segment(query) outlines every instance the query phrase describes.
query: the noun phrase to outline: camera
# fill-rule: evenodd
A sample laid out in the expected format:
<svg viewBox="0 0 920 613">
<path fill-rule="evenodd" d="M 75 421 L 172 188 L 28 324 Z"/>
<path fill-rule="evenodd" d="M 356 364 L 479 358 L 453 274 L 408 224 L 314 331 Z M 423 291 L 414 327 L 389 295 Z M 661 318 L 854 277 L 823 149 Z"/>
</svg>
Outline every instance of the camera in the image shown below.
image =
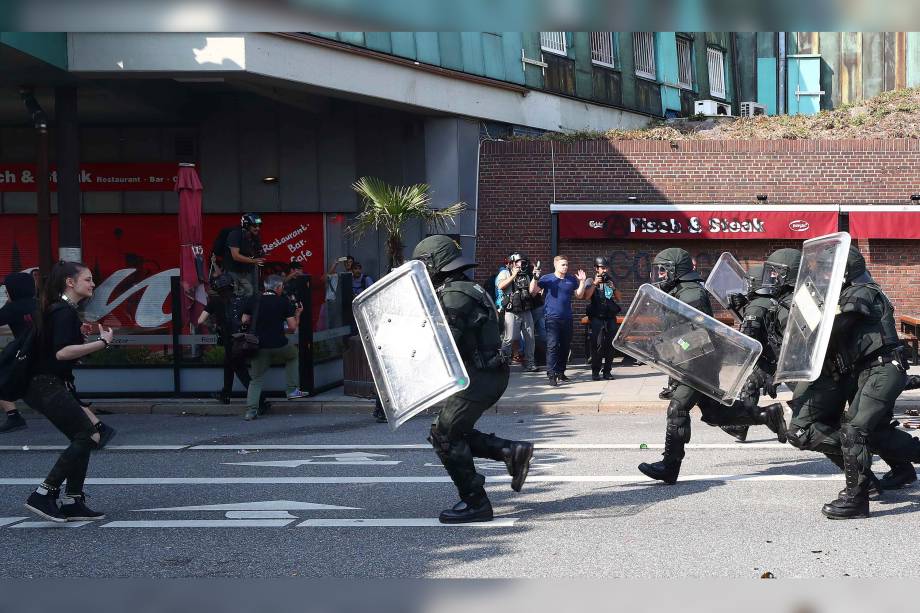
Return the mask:
<svg viewBox="0 0 920 613">
<path fill-rule="evenodd" d="M 599 275 L 596 275 L 600 277 L 600 284 L 603 284 L 612 283 L 613 281 L 609 274 L 606 272 L 604 272 Z"/>
</svg>

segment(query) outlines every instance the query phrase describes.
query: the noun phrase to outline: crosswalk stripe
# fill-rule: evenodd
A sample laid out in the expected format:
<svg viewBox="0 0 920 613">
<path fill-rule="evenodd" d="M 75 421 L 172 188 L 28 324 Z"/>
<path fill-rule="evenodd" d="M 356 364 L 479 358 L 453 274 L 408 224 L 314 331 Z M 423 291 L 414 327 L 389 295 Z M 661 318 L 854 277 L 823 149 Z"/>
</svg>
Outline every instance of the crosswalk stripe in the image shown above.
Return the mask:
<svg viewBox="0 0 920 613">
<path fill-rule="evenodd" d="M 107 478 L 89 478 L 85 483 L 93 485 L 282 485 L 311 484 L 317 485 L 376 484 L 408 484 L 447 483 L 451 481 L 447 475 L 435 476 L 318 476 L 284 477 L 133 477 Z M 843 480 L 842 474 L 776 474 L 770 475 L 748 474 L 694 475 L 688 474 L 680 476 L 680 481 L 832 481 Z M 618 483 L 653 482 L 642 474 L 631 475 L 547 475 L 530 475 L 527 483 Z M 33 485 L 42 481 L 40 477 L 27 478 L 0 478 L 0 485 Z M 495 483 L 508 483 L 512 477 L 505 475 L 487 476 L 487 481 Z"/>
<path fill-rule="evenodd" d="M 496 518 L 489 522 L 479 522 L 464 524 L 441 524 L 437 518 L 350 518 L 346 519 L 309 519 L 299 523 L 297 527 L 317 528 L 322 527 L 422 527 L 455 528 L 459 527 L 502 528 L 513 527 L 519 518 Z"/>
</svg>

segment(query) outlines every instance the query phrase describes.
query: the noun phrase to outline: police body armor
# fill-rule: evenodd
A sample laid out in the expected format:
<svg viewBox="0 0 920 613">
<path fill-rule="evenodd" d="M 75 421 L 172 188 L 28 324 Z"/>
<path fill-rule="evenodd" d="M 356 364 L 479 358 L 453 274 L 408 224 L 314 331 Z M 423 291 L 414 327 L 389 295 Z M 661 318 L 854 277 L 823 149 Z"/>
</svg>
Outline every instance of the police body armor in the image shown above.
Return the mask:
<svg viewBox="0 0 920 613">
<path fill-rule="evenodd" d="M 497 313 L 492 302 L 483 288 L 476 283 L 463 279 L 450 279 L 437 288 L 437 293 L 443 305 L 452 331 L 458 326 L 463 326 L 460 335 L 454 334 L 460 354 L 466 364 L 480 370 L 488 370 L 501 367 L 505 362 L 500 350 L 501 342 Z M 457 321 L 458 312 L 465 318 L 465 322 Z"/>
<path fill-rule="evenodd" d="M 697 278 L 687 280 L 683 279 L 679 280 L 674 288 L 668 293 L 681 301 L 712 317 L 713 313 L 709 298 L 702 282 L 697 274 L 691 273 Z M 688 277 L 692 275 L 684 275 Z"/>
<path fill-rule="evenodd" d="M 527 274 L 522 270 L 514 279 L 510 287 L 506 289 L 503 304 L 504 309 L 515 314 L 524 312 L 533 309 L 536 305 L 533 297 L 529 290 L 531 275 Z"/>
<path fill-rule="evenodd" d="M 608 300 L 605 291 L 606 284 L 597 286 L 591 297 L 587 310 L 587 315 L 592 318 L 604 319 L 605 320 L 613 319 L 620 313 L 621 309 L 620 305 L 616 303 L 613 293 Z"/>
<path fill-rule="evenodd" d="M 894 357 L 900 343 L 894 318 L 894 308 L 890 301 L 879 286 L 873 282 L 849 285 L 842 290 L 839 302 L 839 310 L 830 348 L 826 362 L 826 367 L 841 374 L 862 370 L 873 360 L 880 357 Z"/>
</svg>

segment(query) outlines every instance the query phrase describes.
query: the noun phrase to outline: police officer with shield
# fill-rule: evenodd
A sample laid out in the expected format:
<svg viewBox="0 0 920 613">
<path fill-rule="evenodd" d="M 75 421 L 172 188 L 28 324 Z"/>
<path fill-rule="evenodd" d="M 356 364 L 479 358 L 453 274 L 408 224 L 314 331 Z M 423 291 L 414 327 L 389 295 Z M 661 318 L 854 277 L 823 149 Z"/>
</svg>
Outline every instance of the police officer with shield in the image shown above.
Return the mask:
<svg viewBox="0 0 920 613">
<path fill-rule="evenodd" d="M 469 259 L 462 256 L 460 246 L 448 236 L 436 235 L 422 240 L 414 249 L 412 258 L 423 261 L 435 287 L 450 329 L 469 375 L 470 383 L 468 388 L 448 398 L 432 426 L 428 439 L 458 490 L 461 500 L 453 508 L 443 511 L 439 517 L 440 523 L 464 523 L 490 521 L 493 517 L 493 509 L 484 489 L 485 477 L 476 472 L 473 457 L 480 457 L 504 462 L 511 477 L 511 486 L 514 491 L 520 491 L 527 476 L 534 446 L 527 442 L 507 440 L 475 430 L 475 423 L 483 413 L 500 399 L 509 382 L 509 368 L 500 350 L 499 322 L 493 302 L 482 287 L 466 278 L 464 271 L 477 265 Z"/>
<path fill-rule="evenodd" d="M 785 436 L 785 425 L 781 408 L 776 405 L 762 409 L 737 402 L 731 406 L 726 406 L 708 397 L 686 384 L 672 381 L 669 406 L 667 412 L 665 447 L 662 460 L 654 463 L 643 463 L 638 466 L 639 470 L 648 477 L 670 484 L 676 483 L 685 452 L 684 447 L 690 440 L 691 434 L 690 409 L 699 405 L 704 423 L 716 426 L 728 425 L 733 426 L 766 425 L 780 437 Z M 689 253 L 679 248 L 670 248 L 662 251 L 653 259 L 651 277 L 661 290 L 705 314 L 712 316 L 712 310 L 707 293 Z"/>
</svg>

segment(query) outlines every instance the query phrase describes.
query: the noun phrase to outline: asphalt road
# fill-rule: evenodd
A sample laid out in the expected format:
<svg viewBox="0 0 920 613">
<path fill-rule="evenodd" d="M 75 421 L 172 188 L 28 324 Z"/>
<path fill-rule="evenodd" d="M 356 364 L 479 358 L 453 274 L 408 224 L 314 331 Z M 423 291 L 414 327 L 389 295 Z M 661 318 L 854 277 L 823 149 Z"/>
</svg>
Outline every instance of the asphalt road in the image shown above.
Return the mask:
<svg viewBox="0 0 920 613">
<path fill-rule="evenodd" d="M 777 444 L 765 428 L 753 428 L 747 444 L 734 443 L 727 435 L 694 419 L 694 436 L 677 486 L 649 482 L 635 467 L 639 462 L 657 460 L 663 440 L 663 415 L 486 415 L 479 429 L 539 443 L 531 475 L 521 495 L 511 491 L 503 464 L 481 463 L 497 521 L 469 526 L 440 526 L 435 517 L 456 501 L 455 491 L 424 439 L 428 421 L 416 418 L 395 432 L 363 415 L 274 416 L 247 424 L 238 418 L 111 415 L 105 419 L 120 430 L 110 449 L 93 455 L 87 487 L 91 505 L 108 513 L 104 521 L 60 527 L 37 522 L 21 505 L 52 464 L 64 439 L 43 419 L 30 420 L 30 429 L 0 436 L 0 551 L 4 551 L 3 577 L 91 576 L 96 577 L 628 577 L 637 578 L 712 577 L 755 578 L 769 571 L 778 577 L 917 577 L 916 554 L 920 488 L 891 492 L 873 505 L 871 519 L 836 522 L 823 518 L 819 508 L 843 486 L 842 475 L 824 458 Z"/>
</svg>

